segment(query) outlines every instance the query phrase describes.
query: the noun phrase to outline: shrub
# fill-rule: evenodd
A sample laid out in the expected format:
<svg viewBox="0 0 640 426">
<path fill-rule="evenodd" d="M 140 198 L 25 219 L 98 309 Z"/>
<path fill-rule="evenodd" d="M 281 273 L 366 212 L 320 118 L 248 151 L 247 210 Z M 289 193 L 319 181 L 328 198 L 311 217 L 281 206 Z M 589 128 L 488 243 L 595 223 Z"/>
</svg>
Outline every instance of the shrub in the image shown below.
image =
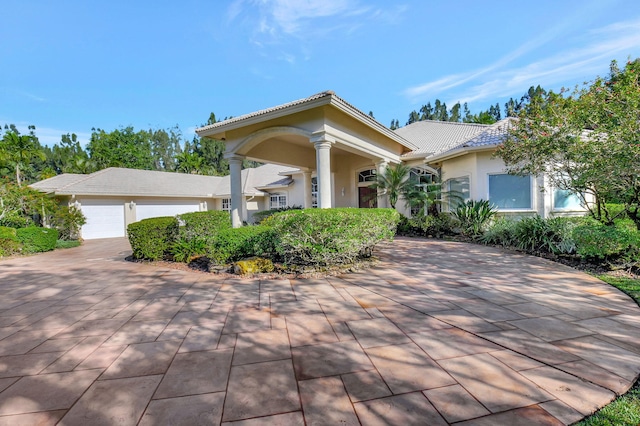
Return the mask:
<svg viewBox="0 0 640 426">
<path fill-rule="evenodd" d="M 257 256 L 262 257 L 272 257 L 276 254 L 275 245 L 276 237 L 274 229 L 270 227 L 262 225 L 256 225 L 254 226 L 247 226 L 240 228 L 232 228 L 221 231 L 209 241 L 207 249 L 207 256 L 213 261 L 219 264 L 224 264 L 245 258 Z"/>
<path fill-rule="evenodd" d="M 71 206 L 60 206 L 51 218 L 51 225 L 57 229 L 61 240 L 73 240 L 78 239 L 80 228 L 86 223 L 86 219 L 81 210 L 73 205 Z"/>
<path fill-rule="evenodd" d="M 143 220 L 129 224 L 127 229 L 129 241 L 133 252 L 133 257 L 137 259 L 158 260 L 164 257 L 177 239 L 178 235 L 178 220 L 174 217 L 158 217 Z"/>
<path fill-rule="evenodd" d="M 290 206 L 273 209 L 261 211 L 257 212 L 253 214 L 253 221 L 258 224 L 263 222 L 266 219 L 276 213 L 291 210 L 299 210 L 304 208 L 298 205 L 293 205 L 295 206 Z"/>
<path fill-rule="evenodd" d="M 258 257 L 237 261 L 234 267 L 235 272 L 242 275 L 260 273 L 268 273 L 274 271 L 275 268 L 273 262 L 269 259 L 262 258 Z"/>
<path fill-rule="evenodd" d="M 498 245 L 505 247 L 515 247 L 517 243 L 516 232 L 517 221 L 506 218 L 499 218 L 486 229 L 480 240 L 483 244 Z"/>
<path fill-rule="evenodd" d="M 28 227 L 26 228 L 21 228 L 16 230 L 16 236 L 18 240 L 22 245 L 24 253 L 33 253 L 50 251 L 55 249 L 58 238 L 58 232 L 56 229 L 35 227 Z"/>
<path fill-rule="evenodd" d="M 468 200 L 468 201 L 456 207 L 452 214 L 456 218 L 459 223 L 461 233 L 466 236 L 475 237 L 480 236 L 497 212 L 496 208 L 490 204 L 489 200 Z"/>
<path fill-rule="evenodd" d="M 634 226 L 625 226 L 624 224 L 610 225 L 605 225 L 595 220 L 591 219 L 576 227 L 573 231 L 573 238 L 576 243 L 576 250 L 579 255 L 588 259 L 612 260 L 619 259 L 636 262 L 640 260 L 640 232 L 636 230 Z"/>
<path fill-rule="evenodd" d="M 425 215 L 420 222 L 421 230 L 425 235 L 440 238 L 446 235 L 450 235 L 454 233 L 455 222 L 451 215 L 447 213 L 440 213 L 437 215 Z"/>
<path fill-rule="evenodd" d="M 230 214 L 228 211 L 202 211 L 182 214 L 177 216 L 180 223 L 180 239 L 204 238 L 206 239 L 213 236 L 223 229 L 232 229 Z"/>
<path fill-rule="evenodd" d="M 21 246 L 16 234 L 16 228 L 0 226 L 0 257 L 10 256 L 11 255 L 20 252 Z"/>
<path fill-rule="evenodd" d="M 175 261 L 187 263 L 194 259 L 196 257 L 206 254 L 207 248 L 207 240 L 204 238 L 198 237 L 194 237 L 190 239 L 180 239 L 174 243 L 171 248 L 171 252 Z"/>
<path fill-rule="evenodd" d="M 304 265 L 328 265 L 353 263 L 358 258 L 371 256 L 373 248 L 383 239 L 393 239 L 399 220 L 399 213 L 392 209 L 370 209 L 337 208 L 333 209 L 315 209 L 291 210 L 275 214 L 265 221 L 266 225 L 272 226 L 278 239 L 276 250 L 287 264 Z"/>
<path fill-rule="evenodd" d="M 574 252 L 576 247 L 572 234 L 573 229 L 576 225 L 576 221 L 569 218 L 558 218 L 544 219 L 538 216 L 521 219 L 515 223 L 514 235 L 515 241 L 515 246 L 519 249 L 530 252 L 547 252 L 557 254 Z"/>
<path fill-rule="evenodd" d="M 81 245 L 80 241 L 76 240 L 65 240 L 59 239 L 56 244 L 56 248 L 59 249 L 64 249 L 77 247 Z"/>
</svg>

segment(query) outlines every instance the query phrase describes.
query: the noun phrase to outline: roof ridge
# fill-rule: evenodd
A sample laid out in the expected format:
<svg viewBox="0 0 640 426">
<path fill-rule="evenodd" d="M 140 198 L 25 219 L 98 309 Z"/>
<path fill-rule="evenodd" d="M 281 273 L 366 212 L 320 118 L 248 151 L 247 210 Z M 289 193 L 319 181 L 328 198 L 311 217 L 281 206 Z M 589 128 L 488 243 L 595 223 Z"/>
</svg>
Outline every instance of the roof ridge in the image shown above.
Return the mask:
<svg viewBox="0 0 640 426">
<path fill-rule="evenodd" d="M 426 119 L 424 120 L 419 120 L 399 128 L 407 127 L 417 123 L 423 123 L 427 122 L 434 123 L 439 123 L 453 125 L 462 125 L 476 127 L 489 127 L 493 125 L 493 124 L 471 123 L 460 122 L 439 120 Z"/>
</svg>

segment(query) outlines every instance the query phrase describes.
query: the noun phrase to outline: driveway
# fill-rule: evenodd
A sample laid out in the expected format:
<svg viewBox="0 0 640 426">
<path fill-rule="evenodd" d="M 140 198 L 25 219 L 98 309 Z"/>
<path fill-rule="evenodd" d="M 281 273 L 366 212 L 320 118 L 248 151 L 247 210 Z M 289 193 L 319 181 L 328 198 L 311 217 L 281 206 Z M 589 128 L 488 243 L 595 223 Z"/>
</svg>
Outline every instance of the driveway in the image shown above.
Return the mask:
<svg viewBox="0 0 640 426">
<path fill-rule="evenodd" d="M 236 424 L 240 425 L 427 424 L 568 424 L 582 418 L 627 390 L 640 372 L 640 308 L 626 295 L 590 276 L 544 260 L 476 245 L 402 238 L 377 250 L 382 263 L 368 271 L 321 279 L 281 280 L 223 279 L 214 275 L 168 269 L 123 261 L 130 249 L 125 239 L 87 241 L 82 247 L 0 262 L 0 425 L 33 424 L 96 425 L 106 424 Z"/>
</svg>

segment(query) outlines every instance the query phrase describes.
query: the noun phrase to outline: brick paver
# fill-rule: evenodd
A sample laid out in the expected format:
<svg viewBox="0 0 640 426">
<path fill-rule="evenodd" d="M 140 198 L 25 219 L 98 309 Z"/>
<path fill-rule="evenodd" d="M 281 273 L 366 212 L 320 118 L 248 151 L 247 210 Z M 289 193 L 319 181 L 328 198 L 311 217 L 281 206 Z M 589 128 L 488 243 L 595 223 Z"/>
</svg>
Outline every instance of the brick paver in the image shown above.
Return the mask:
<svg viewBox="0 0 640 426">
<path fill-rule="evenodd" d="M 379 265 L 371 269 L 335 277 L 308 279 L 258 279 L 228 278 L 124 261 L 130 252 L 126 239 L 88 241 L 82 247 L 0 262 L 0 424 L 98 425 L 103 424 L 222 424 L 227 425 L 410 424 L 569 424 L 596 410 L 630 387 L 640 372 L 640 309 L 629 297 L 592 277 L 546 260 L 475 245 L 402 238 L 378 248 Z"/>
</svg>

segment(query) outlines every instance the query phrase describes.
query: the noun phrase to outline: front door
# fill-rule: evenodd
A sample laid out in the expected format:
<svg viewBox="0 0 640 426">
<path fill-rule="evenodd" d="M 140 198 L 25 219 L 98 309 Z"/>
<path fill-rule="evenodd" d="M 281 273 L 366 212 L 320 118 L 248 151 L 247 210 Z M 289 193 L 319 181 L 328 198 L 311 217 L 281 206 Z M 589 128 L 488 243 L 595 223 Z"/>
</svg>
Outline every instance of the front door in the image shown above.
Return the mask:
<svg viewBox="0 0 640 426">
<path fill-rule="evenodd" d="M 377 190 L 367 187 L 359 187 L 359 208 L 377 208 Z"/>
</svg>

